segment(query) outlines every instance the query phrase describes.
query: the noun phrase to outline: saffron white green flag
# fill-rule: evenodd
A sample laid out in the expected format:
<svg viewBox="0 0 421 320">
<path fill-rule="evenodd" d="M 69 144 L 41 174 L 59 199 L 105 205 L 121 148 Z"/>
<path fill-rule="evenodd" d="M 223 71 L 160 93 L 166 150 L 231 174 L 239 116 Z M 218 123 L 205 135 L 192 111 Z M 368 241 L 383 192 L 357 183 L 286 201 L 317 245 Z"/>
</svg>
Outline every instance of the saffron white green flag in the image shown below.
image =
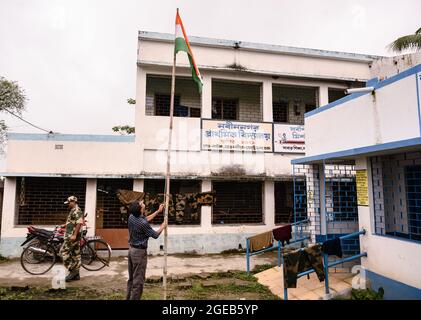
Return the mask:
<svg viewBox="0 0 421 320">
<path fill-rule="evenodd" d="M 176 55 L 179 51 L 183 51 L 187 53 L 192 73 L 193 80 L 197 83 L 198 87 L 199 93 L 201 93 L 203 84 L 202 77 L 195 61 L 185 30 L 177 9 L 176 19 L 175 32 L 175 51 Z"/>
</svg>

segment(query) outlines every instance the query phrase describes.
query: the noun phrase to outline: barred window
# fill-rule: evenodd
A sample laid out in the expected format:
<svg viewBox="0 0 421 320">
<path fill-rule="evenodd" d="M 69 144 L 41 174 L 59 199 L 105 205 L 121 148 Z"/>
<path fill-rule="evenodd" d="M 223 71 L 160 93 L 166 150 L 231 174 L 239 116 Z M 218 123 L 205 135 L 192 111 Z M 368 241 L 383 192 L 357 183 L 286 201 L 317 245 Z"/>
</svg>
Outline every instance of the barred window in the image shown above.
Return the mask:
<svg viewBox="0 0 421 320">
<path fill-rule="evenodd" d="M 333 217 L 334 221 L 357 221 L 358 219 L 357 201 L 356 194 L 356 185 L 355 178 L 339 178 L 337 179 L 331 179 L 330 182 L 332 195 L 333 213 Z"/>
<path fill-rule="evenodd" d="M 17 178 L 16 200 L 18 213 L 17 220 L 17 225 L 56 225 L 65 223 L 69 212 L 68 206 L 63 203 L 69 196 L 73 195 L 77 197 L 79 206 L 83 211 L 85 206 L 86 183 L 86 179 L 76 178 L 56 178 L 34 177 Z"/>
<path fill-rule="evenodd" d="M 212 224 L 234 224 L 257 223 L 263 222 L 262 197 L 262 182 L 215 182 L 213 184 L 213 190 L 215 191 L 216 201 L 213 207 L 212 220 Z"/>
<path fill-rule="evenodd" d="M 155 94 L 155 115 L 160 116 L 169 116 L 170 112 L 170 102 L 171 96 L 166 94 Z M 176 117 L 176 109 L 178 113 L 179 112 L 180 102 L 180 96 L 174 96 L 174 111 Z"/>
<path fill-rule="evenodd" d="M 371 158 L 373 189 L 375 224 L 376 234 L 383 235 L 388 235 L 401 238 L 405 238 L 410 240 L 421 241 L 421 164 L 421 150 L 417 151 L 380 156 Z"/>
<path fill-rule="evenodd" d="M 346 96 L 345 89 L 337 89 L 329 88 L 328 91 L 328 99 L 329 103 L 333 102 L 342 98 Z"/>
<path fill-rule="evenodd" d="M 100 229 L 116 229 L 127 228 L 127 224 L 122 218 L 122 210 L 126 210 L 117 197 L 116 192 L 118 189 L 131 190 L 133 189 L 133 179 L 97 179 L 97 200 L 96 204 L 97 216 L 97 222 L 96 227 Z"/>
<path fill-rule="evenodd" d="M 280 101 L 274 101 L 273 104 L 273 121 L 279 123 L 287 123 L 288 121 L 288 116 L 289 104 L 288 100 L 284 100 Z"/>
<path fill-rule="evenodd" d="M 212 119 L 237 120 L 238 118 L 238 99 L 217 98 L 213 98 L 212 103 Z"/>
<path fill-rule="evenodd" d="M 275 223 L 291 223 L 303 220 L 307 218 L 307 204 L 306 187 L 306 183 L 305 179 L 297 179 L 294 181 L 287 181 L 275 182 Z M 294 217 L 294 200 L 295 202 L 295 220 Z M 295 187 L 295 193 L 294 190 L 294 185 Z"/>
<path fill-rule="evenodd" d="M 201 181 L 197 180 L 170 180 L 170 194 L 197 193 L 201 192 Z M 165 192 L 165 179 L 144 179 L 144 192 L 149 193 L 156 194 Z M 200 224 L 200 218 L 201 216 L 199 207 L 199 211 L 197 215 L 193 215 L 189 212 L 184 212 L 182 223 L 184 225 L 196 225 Z M 152 224 L 159 224 L 163 222 L 163 216 L 165 215 L 161 214 L 152 220 Z M 168 220 L 169 224 L 176 224 L 176 217 L 169 215 Z M 157 210 L 159 206 L 157 203 L 153 210 Z"/>
</svg>

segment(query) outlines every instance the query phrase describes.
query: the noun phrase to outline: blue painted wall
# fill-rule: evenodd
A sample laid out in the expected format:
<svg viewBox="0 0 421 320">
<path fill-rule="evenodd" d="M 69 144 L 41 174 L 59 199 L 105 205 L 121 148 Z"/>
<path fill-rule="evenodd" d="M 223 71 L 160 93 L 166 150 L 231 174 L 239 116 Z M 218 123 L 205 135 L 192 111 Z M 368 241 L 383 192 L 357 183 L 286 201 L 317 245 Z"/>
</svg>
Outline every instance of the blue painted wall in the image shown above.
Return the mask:
<svg viewBox="0 0 421 320">
<path fill-rule="evenodd" d="M 370 271 L 366 270 L 367 277 L 371 282 L 371 288 L 378 291 L 379 287 L 383 287 L 384 291 L 384 300 L 421 300 L 421 289 L 413 287 L 397 281 L 391 279 Z"/>
</svg>

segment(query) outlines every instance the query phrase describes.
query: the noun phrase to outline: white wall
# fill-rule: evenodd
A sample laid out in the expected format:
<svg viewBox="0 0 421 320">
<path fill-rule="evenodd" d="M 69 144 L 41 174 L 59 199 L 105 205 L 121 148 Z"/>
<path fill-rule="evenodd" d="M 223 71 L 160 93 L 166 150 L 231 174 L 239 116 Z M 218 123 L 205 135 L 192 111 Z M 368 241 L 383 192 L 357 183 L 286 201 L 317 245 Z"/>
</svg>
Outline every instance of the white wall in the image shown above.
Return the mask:
<svg viewBox="0 0 421 320">
<path fill-rule="evenodd" d="M 7 163 L 7 172 L 18 173 L 47 174 L 47 173 L 56 174 L 131 174 L 140 172 L 140 165 L 139 161 L 141 152 L 136 148 L 135 143 L 117 142 L 94 142 L 62 141 L 8 140 Z M 54 149 L 56 144 L 63 145 L 63 150 L 58 150 Z"/>
<path fill-rule="evenodd" d="M 216 48 L 192 44 L 192 49 L 199 67 L 203 71 L 207 69 L 229 69 L 228 66 L 235 63 L 244 67 L 250 72 L 284 75 L 329 78 L 355 80 L 353 79 L 368 80 L 370 77 L 370 71 L 368 67 L 368 61 L 346 61 L 334 59 L 298 56 L 286 54 L 250 51 L 242 49 L 224 48 Z M 146 64 L 172 65 L 173 59 L 173 43 L 169 43 L 156 41 L 140 40 L 139 45 L 140 48 L 138 58 L 139 61 Z M 187 55 L 183 54 L 177 54 L 177 65 L 189 65 Z"/>
<path fill-rule="evenodd" d="M 306 136 L 306 156 L 311 156 L 390 142 L 420 137 L 415 75 L 411 75 L 375 91 L 375 97 L 371 94 L 367 94 L 305 118 Z"/>
<path fill-rule="evenodd" d="M 377 77 L 381 80 L 388 78 L 418 64 L 421 64 L 421 53 L 414 53 L 412 54 L 408 54 L 392 57 L 385 57 L 378 59 L 374 60 L 370 68 L 371 72 L 371 78 Z"/>
</svg>

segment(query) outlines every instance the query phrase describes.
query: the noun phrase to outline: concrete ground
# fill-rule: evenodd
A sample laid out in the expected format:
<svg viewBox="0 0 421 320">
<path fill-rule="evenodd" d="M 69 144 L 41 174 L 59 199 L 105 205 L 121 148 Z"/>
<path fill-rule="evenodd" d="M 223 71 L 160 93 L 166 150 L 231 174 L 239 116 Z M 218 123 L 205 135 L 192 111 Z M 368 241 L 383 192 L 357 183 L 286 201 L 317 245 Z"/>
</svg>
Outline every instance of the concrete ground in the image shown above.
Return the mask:
<svg viewBox="0 0 421 320">
<path fill-rule="evenodd" d="M 231 270 L 235 270 L 246 271 L 246 261 L 245 254 L 193 255 L 180 255 L 169 255 L 167 260 L 168 264 L 168 275 L 183 275 L 207 273 L 224 272 Z M 80 272 L 82 280 L 70 284 L 75 286 L 79 283 L 85 285 L 88 283 L 106 285 L 114 285 L 118 283 L 124 286 L 128 278 L 127 265 L 127 257 L 123 256 L 113 257 L 110 266 L 98 271 L 88 271 L 82 268 Z M 42 285 L 51 282 L 53 275 L 51 270 L 43 275 L 35 276 L 27 273 L 20 265 L 20 260 L 16 259 L 0 264 L 0 286 Z M 164 256 L 148 256 L 148 263 L 147 267 L 146 278 L 157 277 L 162 276 Z M 276 253 L 271 252 L 257 256 L 251 258 L 251 269 L 258 265 L 269 264 L 276 265 Z"/>
<path fill-rule="evenodd" d="M 315 273 L 310 274 L 310 279 L 307 279 L 307 276 L 301 277 L 297 280 L 297 288 L 288 288 L 288 300 L 315 300 L 324 299 L 325 293 L 325 282 L 320 282 Z M 283 268 L 275 267 L 254 275 L 258 278 L 258 282 L 268 287 L 272 293 L 283 299 L 284 297 L 283 274 Z M 333 298 L 338 295 L 346 295 L 351 289 L 351 285 L 354 274 L 347 272 L 329 272 L 329 288 Z"/>
</svg>

